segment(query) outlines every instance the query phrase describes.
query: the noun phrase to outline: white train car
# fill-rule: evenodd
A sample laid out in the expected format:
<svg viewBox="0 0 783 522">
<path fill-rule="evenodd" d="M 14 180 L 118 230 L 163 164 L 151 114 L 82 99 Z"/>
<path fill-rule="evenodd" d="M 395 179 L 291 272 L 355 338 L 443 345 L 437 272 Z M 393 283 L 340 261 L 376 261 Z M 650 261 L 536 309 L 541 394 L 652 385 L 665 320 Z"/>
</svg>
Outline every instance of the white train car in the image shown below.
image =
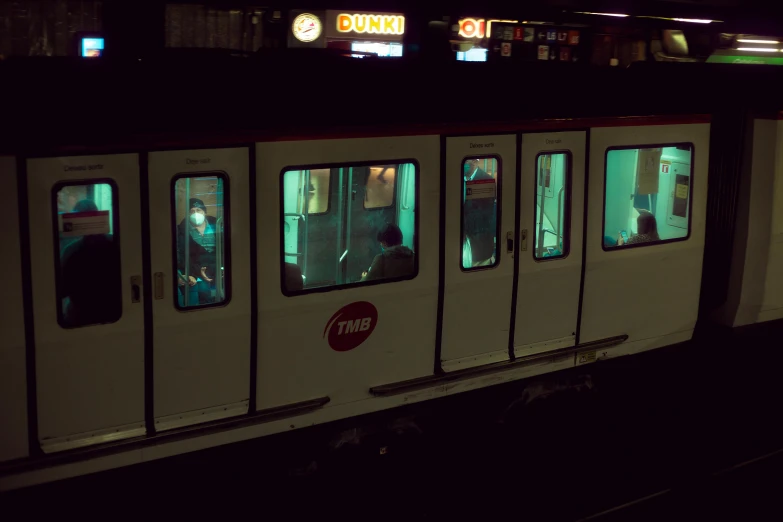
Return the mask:
<svg viewBox="0 0 783 522">
<path fill-rule="evenodd" d="M 437 128 L 283 141 L 216 141 L 210 148 L 183 142 L 160 151 L 151 144 L 132 150 L 83 150 L 77 154 L 54 151 L 42 157 L 8 156 L 0 158 L 8 227 L 2 274 L 22 274 L 5 282 L 8 311 L 0 316 L 5 341 L 0 348 L 0 460 L 0 488 L 6 490 L 147 461 L 383 410 L 690 340 L 697 322 L 705 238 L 711 119 L 699 115 L 522 123 L 489 129 Z"/>
<path fill-rule="evenodd" d="M 714 311 L 714 316 L 719 322 L 732 327 L 744 327 L 783 319 L 783 223 L 783 124 L 779 114 L 764 116 L 749 117 L 746 154 L 743 159 L 734 237 L 729 284 L 725 303 Z"/>
</svg>

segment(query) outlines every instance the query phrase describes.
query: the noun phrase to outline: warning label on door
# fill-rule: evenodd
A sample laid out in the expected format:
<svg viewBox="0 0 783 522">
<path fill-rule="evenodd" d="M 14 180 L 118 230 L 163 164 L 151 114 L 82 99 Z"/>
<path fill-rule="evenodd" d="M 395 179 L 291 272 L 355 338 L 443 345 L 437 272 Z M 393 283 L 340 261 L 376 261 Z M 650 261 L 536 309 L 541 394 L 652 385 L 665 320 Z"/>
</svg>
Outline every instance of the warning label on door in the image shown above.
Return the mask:
<svg viewBox="0 0 783 522">
<path fill-rule="evenodd" d="M 60 226 L 60 237 L 75 237 L 106 234 L 110 234 L 109 219 L 109 211 L 90 211 L 86 212 L 68 213 L 59 216 Z"/>
<path fill-rule="evenodd" d="M 489 179 L 485 180 L 466 181 L 466 190 L 465 199 L 468 200 L 474 199 L 495 198 L 495 194 L 496 184 L 494 179 Z"/>
<path fill-rule="evenodd" d="M 675 194 L 676 198 L 683 199 L 687 199 L 688 195 L 688 186 L 683 184 L 677 184 L 676 186 L 676 190 Z"/>
</svg>

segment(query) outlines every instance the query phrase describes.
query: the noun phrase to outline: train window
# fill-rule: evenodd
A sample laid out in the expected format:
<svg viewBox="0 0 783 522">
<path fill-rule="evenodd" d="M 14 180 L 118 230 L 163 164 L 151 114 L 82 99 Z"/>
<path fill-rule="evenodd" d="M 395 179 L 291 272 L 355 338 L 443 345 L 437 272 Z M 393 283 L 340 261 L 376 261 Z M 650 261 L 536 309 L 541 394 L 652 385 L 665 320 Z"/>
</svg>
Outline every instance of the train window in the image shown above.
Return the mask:
<svg viewBox="0 0 783 522">
<path fill-rule="evenodd" d="M 534 210 L 534 217 L 536 225 L 534 232 L 534 245 L 533 254 L 535 259 L 542 260 L 561 258 L 565 257 L 569 252 L 570 212 L 570 154 L 567 152 L 539 153 L 536 158 L 536 192 Z"/>
<path fill-rule="evenodd" d="M 230 234 L 228 206 L 228 178 L 223 172 L 206 172 L 202 173 L 177 175 L 172 182 L 172 210 L 175 242 L 173 256 L 175 274 L 175 307 L 181 310 L 225 304 L 230 298 L 230 253 L 229 242 Z"/>
<path fill-rule="evenodd" d="M 282 289 L 285 296 L 381 281 L 396 281 L 415 277 L 418 267 L 416 256 L 416 216 L 418 167 L 413 161 L 401 162 L 380 162 L 357 164 L 285 169 L 282 174 Z M 324 177 L 332 181 L 327 186 L 326 201 L 317 208 L 330 208 L 328 213 L 312 213 L 312 172 L 323 172 Z"/>
<path fill-rule="evenodd" d="M 365 190 L 364 209 L 370 209 L 387 208 L 392 206 L 394 200 L 396 173 L 396 165 L 379 166 L 370 167 L 367 173 L 367 178 Z"/>
<path fill-rule="evenodd" d="M 606 151 L 604 233 L 603 246 L 605 250 L 662 243 L 687 239 L 689 235 L 692 179 L 693 144 L 670 144 L 628 148 L 611 148 Z"/>
<path fill-rule="evenodd" d="M 53 205 L 56 209 L 55 228 L 58 251 L 56 257 L 57 305 L 58 323 L 65 328 L 73 328 L 117 322 L 122 314 L 122 283 L 118 217 L 118 195 L 116 186 L 112 180 L 101 180 L 96 182 L 79 184 L 59 183 L 53 189 Z"/>
<path fill-rule="evenodd" d="M 461 223 L 461 243 L 462 247 L 461 268 L 465 271 L 495 267 L 499 262 L 497 251 L 498 223 L 497 215 L 498 211 L 497 199 L 501 166 L 498 157 L 467 157 L 463 162 L 460 174 L 463 179 Z"/>
</svg>

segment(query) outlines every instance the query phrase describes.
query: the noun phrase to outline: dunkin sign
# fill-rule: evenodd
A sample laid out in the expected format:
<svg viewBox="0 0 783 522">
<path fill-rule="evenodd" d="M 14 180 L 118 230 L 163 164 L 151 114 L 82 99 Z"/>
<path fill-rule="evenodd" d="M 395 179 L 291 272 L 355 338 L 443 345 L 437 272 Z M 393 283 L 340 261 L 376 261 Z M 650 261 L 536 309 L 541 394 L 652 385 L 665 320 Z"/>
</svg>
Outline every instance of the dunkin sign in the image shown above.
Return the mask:
<svg viewBox="0 0 783 522">
<path fill-rule="evenodd" d="M 359 14 L 339 13 L 336 18 L 336 28 L 338 32 L 343 34 L 350 33 L 376 35 L 403 35 L 405 30 L 405 17 L 401 15 L 365 14 Z"/>
<path fill-rule="evenodd" d="M 378 312 L 373 304 L 365 301 L 350 303 L 337 311 L 329 320 L 326 325 L 323 336 L 327 341 L 332 349 L 338 352 L 345 352 L 355 349 L 369 338 L 378 323 Z"/>
</svg>

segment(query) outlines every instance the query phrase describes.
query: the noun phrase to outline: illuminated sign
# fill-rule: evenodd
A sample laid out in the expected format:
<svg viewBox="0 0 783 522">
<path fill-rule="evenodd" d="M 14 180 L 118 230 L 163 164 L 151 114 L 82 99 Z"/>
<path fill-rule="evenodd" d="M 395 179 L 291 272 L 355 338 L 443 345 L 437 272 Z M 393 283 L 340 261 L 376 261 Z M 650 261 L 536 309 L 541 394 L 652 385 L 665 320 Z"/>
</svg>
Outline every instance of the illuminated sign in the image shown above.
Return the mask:
<svg viewBox="0 0 783 522">
<path fill-rule="evenodd" d="M 104 49 L 104 38 L 98 37 L 86 37 L 81 39 L 81 48 L 80 53 L 82 57 L 88 57 L 90 58 L 102 56 Z"/>
<path fill-rule="evenodd" d="M 460 37 L 472 39 L 473 38 L 482 39 L 488 36 L 491 31 L 492 24 L 496 22 L 501 23 L 518 23 L 518 20 L 513 20 L 491 19 L 487 21 L 480 19 L 467 18 L 459 21 L 459 35 Z"/>
<path fill-rule="evenodd" d="M 459 36 L 466 38 L 484 38 L 486 33 L 486 23 L 484 19 L 475 20 L 475 19 L 467 18 L 459 21 Z"/>
<path fill-rule="evenodd" d="M 403 35 L 405 27 L 405 16 L 397 15 L 365 14 L 347 14 L 343 13 L 336 16 L 336 28 L 339 33 L 351 33 L 385 35 Z"/>
<path fill-rule="evenodd" d="M 292 26 L 293 35 L 298 40 L 305 43 L 314 41 L 321 35 L 322 29 L 322 25 L 320 19 L 315 15 L 308 13 L 304 13 L 297 16 L 294 20 Z"/>
</svg>

